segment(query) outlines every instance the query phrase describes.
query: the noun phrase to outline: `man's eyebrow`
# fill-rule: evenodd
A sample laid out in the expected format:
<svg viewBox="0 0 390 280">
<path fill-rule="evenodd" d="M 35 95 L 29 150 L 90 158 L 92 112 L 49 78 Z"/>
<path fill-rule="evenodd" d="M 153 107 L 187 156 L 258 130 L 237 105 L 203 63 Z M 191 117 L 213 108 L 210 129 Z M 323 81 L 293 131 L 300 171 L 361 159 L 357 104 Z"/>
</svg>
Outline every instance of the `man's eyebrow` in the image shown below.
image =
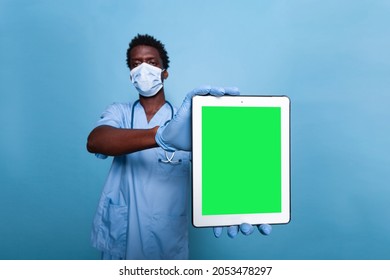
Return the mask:
<svg viewBox="0 0 390 280">
<path fill-rule="evenodd" d="M 154 59 L 158 59 L 158 57 L 151 55 L 150 56 L 142 57 L 131 57 L 131 60 L 142 60 L 146 59 L 147 60 Z"/>
</svg>

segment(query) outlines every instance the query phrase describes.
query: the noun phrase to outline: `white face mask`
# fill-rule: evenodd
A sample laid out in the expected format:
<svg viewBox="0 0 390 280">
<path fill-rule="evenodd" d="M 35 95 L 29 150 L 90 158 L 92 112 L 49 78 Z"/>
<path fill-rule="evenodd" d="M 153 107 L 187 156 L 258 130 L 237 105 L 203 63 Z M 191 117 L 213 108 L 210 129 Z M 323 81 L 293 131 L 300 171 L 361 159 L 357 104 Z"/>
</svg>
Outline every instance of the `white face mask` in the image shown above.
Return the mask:
<svg viewBox="0 0 390 280">
<path fill-rule="evenodd" d="M 151 65 L 147 63 L 142 63 L 130 71 L 131 81 L 139 93 L 141 95 L 145 97 L 150 97 L 155 95 L 163 86 L 161 78 L 161 74 L 163 70 L 157 67 Z"/>
</svg>

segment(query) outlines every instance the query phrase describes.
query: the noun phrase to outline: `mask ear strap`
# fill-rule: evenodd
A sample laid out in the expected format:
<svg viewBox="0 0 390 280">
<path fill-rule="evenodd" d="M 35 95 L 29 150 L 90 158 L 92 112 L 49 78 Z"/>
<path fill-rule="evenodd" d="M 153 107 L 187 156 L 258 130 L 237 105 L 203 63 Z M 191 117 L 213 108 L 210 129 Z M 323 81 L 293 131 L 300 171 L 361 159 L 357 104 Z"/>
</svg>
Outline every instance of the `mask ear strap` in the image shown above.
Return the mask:
<svg viewBox="0 0 390 280">
<path fill-rule="evenodd" d="M 165 153 L 166 160 L 161 159 L 157 160 L 160 162 L 174 164 L 178 164 L 182 162 L 182 160 L 181 159 L 177 160 L 173 160 L 174 156 L 175 156 L 175 152 L 172 152 L 171 156 L 169 156 L 167 151 L 164 151 Z"/>
<path fill-rule="evenodd" d="M 163 78 L 163 80 L 167 79 L 169 75 L 168 71 L 166 69 L 162 69 L 161 74 L 162 72 Z"/>
<path fill-rule="evenodd" d="M 168 162 L 172 162 L 173 157 L 174 159 L 175 152 L 172 152 L 171 156 L 169 158 L 167 151 L 165 151 L 165 156 Z"/>
</svg>

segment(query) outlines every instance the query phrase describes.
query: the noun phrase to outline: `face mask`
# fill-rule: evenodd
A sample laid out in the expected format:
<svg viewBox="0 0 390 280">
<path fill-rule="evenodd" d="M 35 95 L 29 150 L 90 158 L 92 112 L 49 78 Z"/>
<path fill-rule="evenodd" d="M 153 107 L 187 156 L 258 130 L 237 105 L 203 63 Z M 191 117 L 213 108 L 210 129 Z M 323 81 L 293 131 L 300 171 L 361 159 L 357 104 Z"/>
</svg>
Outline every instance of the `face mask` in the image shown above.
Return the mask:
<svg viewBox="0 0 390 280">
<path fill-rule="evenodd" d="M 146 63 L 143 63 L 131 70 L 130 73 L 131 81 L 139 93 L 141 95 L 145 97 L 150 97 L 155 95 L 163 86 L 161 78 L 161 74 L 163 70 L 159 68 Z"/>
</svg>

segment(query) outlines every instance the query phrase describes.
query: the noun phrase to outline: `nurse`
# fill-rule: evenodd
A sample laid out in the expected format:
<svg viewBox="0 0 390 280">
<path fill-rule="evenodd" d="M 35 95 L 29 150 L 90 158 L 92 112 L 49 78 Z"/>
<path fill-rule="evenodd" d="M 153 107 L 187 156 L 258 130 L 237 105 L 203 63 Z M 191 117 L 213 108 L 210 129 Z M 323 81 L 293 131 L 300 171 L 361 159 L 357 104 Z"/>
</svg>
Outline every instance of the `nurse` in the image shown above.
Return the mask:
<svg viewBox="0 0 390 280">
<path fill-rule="evenodd" d="M 163 44 L 150 35 L 137 35 L 130 43 L 127 52 L 127 64 L 130 70 L 130 79 L 140 95 L 138 101 L 131 103 L 114 103 L 106 108 L 96 126 L 88 136 L 87 150 L 101 158 L 113 157 L 113 162 L 103 189 L 94 220 L 91 237 L 92 245 L 102 252 L 102 259 L 188 259 L 188 193 L 190 189 L 190 152 L 191 148 L 190 129 L 191 99 L 193 95 L 202 94 L 220 95 L 229 94 L 240 94 L 236 88 L 222 88 L 204 87 L 198 88 L 189 93 L 178 111 L 165 99 L 164 80 L 168 78 L 169 57 Z M 220 229 L 215 229 L 216 236 L 220 235 Z"/>
</svg>

